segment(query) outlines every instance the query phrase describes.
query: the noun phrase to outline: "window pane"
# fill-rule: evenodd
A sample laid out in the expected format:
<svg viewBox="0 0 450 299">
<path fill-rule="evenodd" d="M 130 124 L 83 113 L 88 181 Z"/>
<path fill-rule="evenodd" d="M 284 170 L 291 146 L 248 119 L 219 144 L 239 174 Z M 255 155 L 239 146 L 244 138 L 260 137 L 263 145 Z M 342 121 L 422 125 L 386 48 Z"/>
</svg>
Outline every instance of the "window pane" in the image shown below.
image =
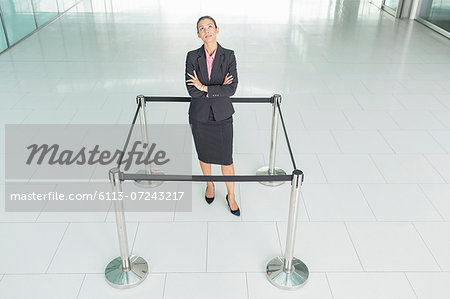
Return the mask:
<svg viewBox="0 0 450 299">
<path fill-rule="evenodd" d="M 424 19 L 450 32 L 450 0 L 441 0 L 437 1 L 429 0 L 422 0 L 419 16 Z"/>
<path fill-rule="evenodd" d="M 58 9 L 57 5 L 56 0 L 33 0 L 34 9 L 36 17 L 37 22 L 39 27 L 48 22 L 54 18 L 58 15 Z"/>
<path fill-rule="evenodd" d="M 36 29 L 33 12 L 30 0 L 0 0 L 0 6 L 2 10 L 4 18 L 5 26 L 10 44 L 12 45 Z"/>
<path fill-rule="evenodd" d="M 7 48 L 7 45 L 5 36 L 2 24 L 1 23 L 1 19 L 0 22 L 0 52 L 1 52 Z"/>
<path fill-rule="evenodd" d="M 399 2 L 399 0 L 386 0 L 384 4 L 386 6 L 394 10 L 395 11 L 397 10 Z"/>
<path fill-rule="evenodd" d="M 59 9 L 60 12 L 63 12 L 67 10 L 72 6 L 75 4 L 76 0 L 56 0 L 58 1 Z"/>
</svg>

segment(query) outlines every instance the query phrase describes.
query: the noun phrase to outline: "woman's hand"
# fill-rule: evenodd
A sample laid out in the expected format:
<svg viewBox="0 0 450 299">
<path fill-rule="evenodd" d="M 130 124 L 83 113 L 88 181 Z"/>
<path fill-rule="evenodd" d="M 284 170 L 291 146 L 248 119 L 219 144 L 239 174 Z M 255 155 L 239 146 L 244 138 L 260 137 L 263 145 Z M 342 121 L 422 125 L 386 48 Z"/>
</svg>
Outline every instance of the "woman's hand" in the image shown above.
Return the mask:
<svg viewBox="0 0 450 299">
<path fill-rule="evenodd" d="M 231 84 L 233 79 L 232 74 L 231 76 L 228 72 L 227 74 L 222 85 L 224 85 Z"/>
<path fill-rule="evenodd" d="M 193 72 L 194 76 L 188 73 L 186 74 L 192 78 L 185 81 L 188 82 L 188 85 L 194 85 L 198 90 L 202 91 L 206 91 L 205 88 L 205 87 L 200 81 L 198 78 L 197 73 L 196 75 L 195 69 Z"/>
</svg>

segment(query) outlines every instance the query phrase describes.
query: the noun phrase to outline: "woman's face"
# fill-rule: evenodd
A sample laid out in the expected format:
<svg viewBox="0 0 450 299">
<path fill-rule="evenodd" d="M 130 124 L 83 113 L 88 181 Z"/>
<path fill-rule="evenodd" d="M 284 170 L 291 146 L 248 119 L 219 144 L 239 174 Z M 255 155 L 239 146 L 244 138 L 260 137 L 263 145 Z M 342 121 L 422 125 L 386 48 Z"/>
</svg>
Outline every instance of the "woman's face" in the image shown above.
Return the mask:
<svg viewBox="0 0 450 299">
<path fill-rule="evenodd" d="M 213 21 L 210 19 L 204 19 L 199 22 L 198 27 L 198 37 L 202 39 L 204 43 L 208 43 L 214 41 L 216 41 L 216 36 L 219 32 L 219 28 L 216 28 Z"/>
</svg>

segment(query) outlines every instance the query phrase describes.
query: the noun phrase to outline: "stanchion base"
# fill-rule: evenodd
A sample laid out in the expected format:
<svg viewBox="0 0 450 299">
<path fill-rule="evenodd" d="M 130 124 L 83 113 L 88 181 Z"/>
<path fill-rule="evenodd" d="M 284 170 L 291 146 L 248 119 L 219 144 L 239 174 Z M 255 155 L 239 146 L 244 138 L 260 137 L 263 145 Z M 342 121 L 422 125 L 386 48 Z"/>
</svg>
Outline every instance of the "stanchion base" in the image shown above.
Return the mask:
<svg viewBox="0 0 450 299">
<path fill-rule="evenodd" d="M 135 180 L 134 182 L 137 186 L 145 188 L 152 188 L 157 187 L 163 184 L 165 182 L 161 181 L 153 181 L 139 180 Z M 151 169 L 151 174 L 156 175 L 164 175 L 164 172 L 161 171 L 157 169 Z M 135 172 L 138 174 L 148 174 L 148 173 L 145 169 Z"/>
<path fill-rule="evenodd" d="M 283 169 L 276 167 L 274 169 L 274 174 L 269 174 L 269 167 L 267 166 L 263 166 L 256 171 L 256 175 L 286 175 L 286 173 Z M 261 184 L 268 186 L 277 186 L 281 185 L 285 183 L 284 181 L 262 181 Z"/>
<path fill-rule="evenodd" d="M 271 283 L 278 288 L 290 290 L 303 286 L 306 282 L 309 276 L 309 271 L 306 265 L 300 260 L 294 257 L 292 263 L 292 271 L 288 273 L 284 271 L 284 257 L 276 257 L 269 262 L 266 267 L 266 276 Z"/>
<path fill-rule="evenodd" d="M 105 270 L 105 277 L 108 284 L 115 288 L 130 288 L 138 285 L 147 277 L 148 271 L 148 263 L 141 257 L 132 255 L 129 257 L 130 261 L 130 270 L 124 271 L 122 267 L 122 261 L 121 256 L 111 261 L 107 266 Z"/>
</svg>

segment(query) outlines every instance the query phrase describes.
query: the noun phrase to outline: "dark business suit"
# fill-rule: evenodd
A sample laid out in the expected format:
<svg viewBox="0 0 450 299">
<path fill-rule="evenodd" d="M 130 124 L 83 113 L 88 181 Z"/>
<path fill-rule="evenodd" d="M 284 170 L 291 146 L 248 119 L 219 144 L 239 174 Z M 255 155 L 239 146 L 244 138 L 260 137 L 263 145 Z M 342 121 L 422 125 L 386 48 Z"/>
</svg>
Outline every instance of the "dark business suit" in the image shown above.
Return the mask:
<svg viewBox="0 0 450 299">
<path fill-rule="evenodd" d="M 215 118 L 218 121 L 228 118 L 235 112 L 230 97 L 235 93 L 238 83 L 237 66 L 234 51 L 221 47 L 218 43 L 211 73 L 211 80 L 208 80 L 208 75 L 204 45 L 198 49 L 188 52 L 186 60 L 186 69 L 185 80 L 191 79 L 186 73 L 193 75 L 193 71 L 195 70 L 200 81 L 204 85 L 208 86 L 208 97 L 206 97 L 207 93 L 199 90 L 193 85 L 186 85 L 189 94 L 192 98 L 189 109 L 189 114 L 191 118 L 201 121 L 207 121 L 210 110 L 212 108 Z M 226 85 L 222 85 L 227 73 L 233 76 L 233 80 L 231 84 Z"/>
<path fill-rule="evenodd" d="M 233 141 L 233 121 L 232 116 L 235 111 L 230 98 L 235 93 L 238 82 L 236 58 L 233 51 L 222 48 L 218 43 L 209 81 L 204 45 L 198 49 L 188 52 L 186 60 L 186 71 L 185 80 L 191 79 L 186 73 L 193 75 L 193 71 L 195 70 L 199 80 L 204 85 L 208 86 L 208 93 L 198 90 L 195 86 L 186 84 L 188 93 L 192 97 L 189 109 L 189 119 L 199 160 L 207 163 L 225 165 L 229 165 L 233 163 L 232 154 L 233 149 L 232 145 Z M 232 84 L 222 85 L 227 73 L 233 76 Z"/>
</svg>

